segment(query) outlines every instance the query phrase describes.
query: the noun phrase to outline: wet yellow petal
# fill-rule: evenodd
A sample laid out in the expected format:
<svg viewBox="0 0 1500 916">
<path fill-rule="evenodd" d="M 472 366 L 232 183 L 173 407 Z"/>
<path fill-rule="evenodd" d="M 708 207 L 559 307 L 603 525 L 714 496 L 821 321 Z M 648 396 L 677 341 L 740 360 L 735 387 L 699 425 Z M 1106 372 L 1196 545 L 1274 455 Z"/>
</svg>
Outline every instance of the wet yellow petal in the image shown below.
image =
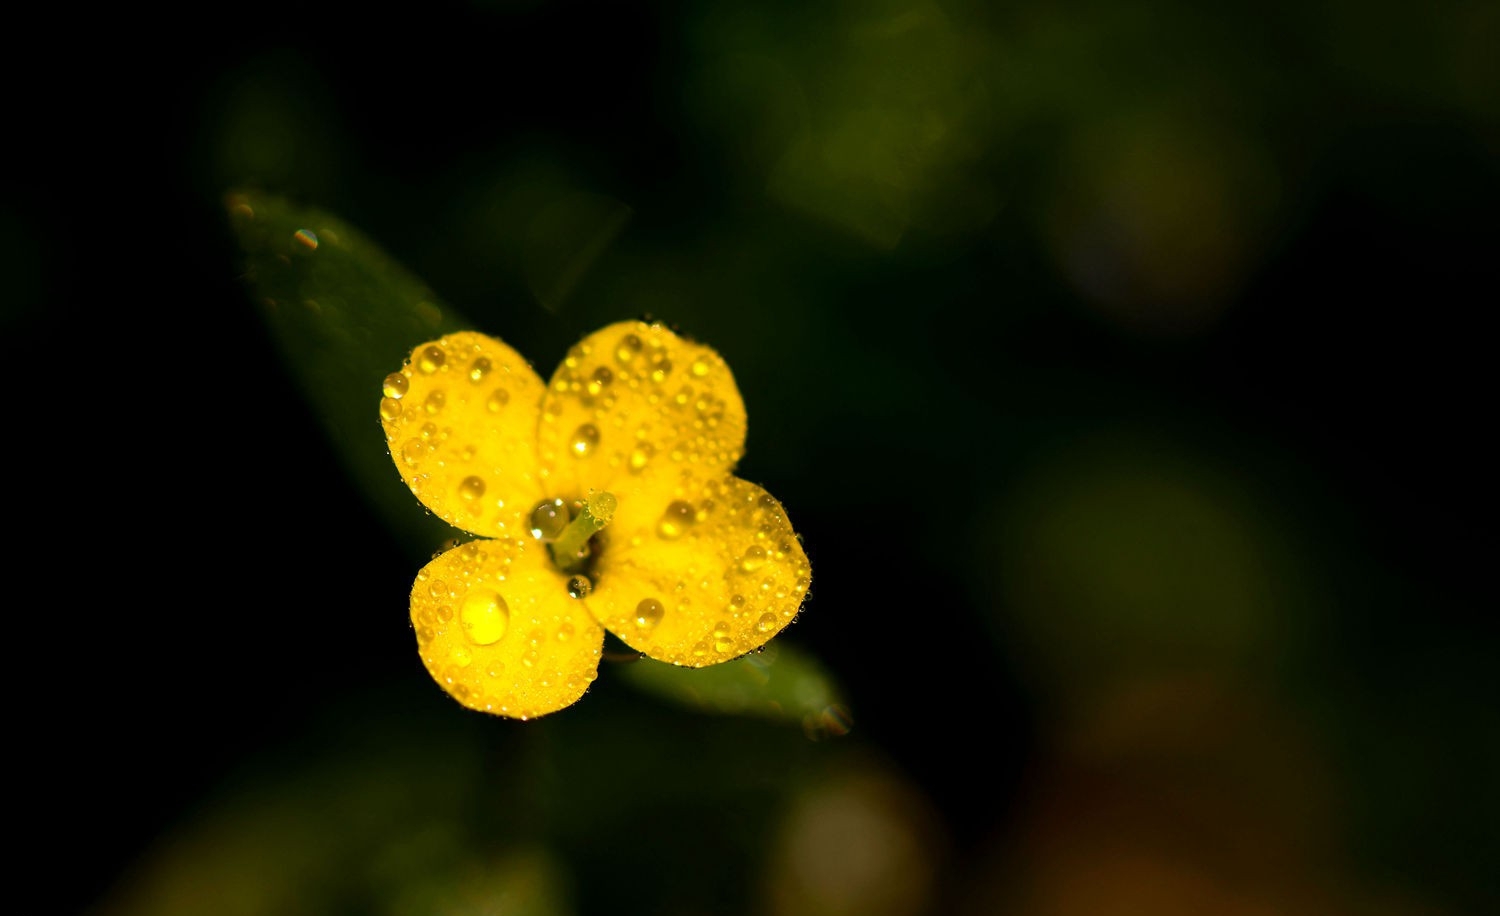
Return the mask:
<svg viewBox="0 0 1500 916">
<path fill-rule="evenodd" d="M 648 523 L 622 523 L 619 516 L 606 532 L 608 539 L 600 554 L 594 591 L 586 600 L 597 621 L 632 647 L 658 660 L 695 667 L 719 663 L 760 647 L 795 618 L 809 585 L 811 565 L 779 502 L 757 485 L 730 476 L 703 486 L 693 498 L 670 502 Z"/>
<path fill-rule="evenodd" d="M 411 616 L 424 666 L 445 690 L 466 707 L 515 718 L 533 718 L 564 708 L 579 699 L 596 676 L 604 633 L 579 600 L 568 597 L 566 580 L 554 569 L 539 541 L 508 538 L 472 541 L 441 554 L 419 572 L 411 594 Z"/>
<path fill-rule="evenodd" d="M 694 492 L 729 473 L 742 453 L 746 427 L 745 407 L 727 363 L 713 350 L 680 337 L 662 325 L 635 321 L 612 324 L 586 337 L 570 350 L 549 383 L 537 434 L 539 454 L 551 494 L 569 499 L 586 497 L 590 489 L 613 492 L 619 499 L 623 520 L 654 513 L 676 496 Z"/>
<path fill-rule="evenodd" d="M 403 479 L 422 503 L 444 520 L 467 531 L 494 537 L 524 535 L 531 510 L 543 499 L 536 452 L 536 429 L 544 385 L 529 364 L 508 345 L 480 333 L 460 332 L 417 346 L 403 366 L 384 380 L 380 413 L 391 457 Z"/>
</svg>

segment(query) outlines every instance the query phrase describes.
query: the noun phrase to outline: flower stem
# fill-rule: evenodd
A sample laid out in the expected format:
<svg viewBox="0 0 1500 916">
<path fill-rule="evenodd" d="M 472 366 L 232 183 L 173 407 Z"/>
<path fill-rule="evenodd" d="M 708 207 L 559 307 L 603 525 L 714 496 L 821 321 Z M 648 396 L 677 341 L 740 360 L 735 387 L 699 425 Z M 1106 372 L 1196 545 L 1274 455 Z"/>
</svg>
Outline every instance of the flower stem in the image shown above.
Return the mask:
<svg viewBox="0 0 1500 916">
<path fill-rule="evenodd" d="M 585 500 L 579 513 L 550 545 L 554 564 L 564 573 L 580 572 L 589 556 L 588 540 L 609 523 L 617 506 L 617 499 L 613 494 L 606 492 L 593 493 Z"/>
</svg>

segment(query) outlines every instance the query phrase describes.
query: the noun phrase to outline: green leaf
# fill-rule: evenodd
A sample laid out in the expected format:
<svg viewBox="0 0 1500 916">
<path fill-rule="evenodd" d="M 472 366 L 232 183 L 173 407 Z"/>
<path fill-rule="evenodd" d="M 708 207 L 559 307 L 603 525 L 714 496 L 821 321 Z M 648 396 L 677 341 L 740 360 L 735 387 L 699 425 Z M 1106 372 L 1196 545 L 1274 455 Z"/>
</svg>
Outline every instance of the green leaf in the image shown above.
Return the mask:
<svg viewBox="0 0 1500 916">
<path fill-rule="evenodd" d="M 816 658 L 789 645 L 773 643 L 760 652 L 736 660 L 702 668 L 680 667 L 644 658 L 617 669 L 621 677 L 635 687 L 665 700 L 704 712 L 750 716 L 801 724 L 811 737 L 838 736 L 848 733 L 851 723 L 849 710 L 842 700 L 838 686 Z"/>
<path fill-rule="evenodd" d="M 356 483 L 396 530 L 410 535 L 428 549 L 455 531 L 435 516 L 423 514 L 393 467 L 378 416 L 381 382 L 387 374 L 400 368 L 416 344 L 472 325 L 366 236 L 335 216 L 268 194 L 237 190 L 225 198 L 230 222 L 245 258 L 245 279 L 282 352 L 286 364 L 327 429 L 332 442 Z"/>
</svg>

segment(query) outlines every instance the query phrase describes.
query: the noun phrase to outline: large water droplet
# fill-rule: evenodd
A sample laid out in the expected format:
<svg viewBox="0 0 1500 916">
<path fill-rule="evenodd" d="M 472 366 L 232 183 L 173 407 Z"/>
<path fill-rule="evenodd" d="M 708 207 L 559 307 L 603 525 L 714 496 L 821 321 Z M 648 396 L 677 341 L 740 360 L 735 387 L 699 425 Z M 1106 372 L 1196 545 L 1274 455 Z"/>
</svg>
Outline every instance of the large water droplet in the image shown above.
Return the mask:
<svg viewBox="0 0 1500 916">
<path fill-rule="evenodd" d="M 430 345 L 424 348 L 418 359 L 418 369 L 425 374 L 432 374 L 442 367 L 447 360 L 444 352 L 438 345 Z"/>
<path fill-rule="evenodd" d="M 404 396 L 409 388 L 409 380 L 402 372 L 393 372 L 385 377 L 382 384 L 382 393 L 386 397 L 398 400 Z"/>
<path fill-rule="evenodd" d="M 767 633 L 772 631 L 777 626 L 777 618 L 775 614 L 770 612 L 765 612 L 758 617 L 756 628 L 761 633 Z"/>
<path fill-rule="evenodd" d="M 616 359 L 622 363 L 629 363 L 641 351 L 642 343 L 639 337 L 634 334 L 628 334 L 621 339 L 616 349 Z"/>
<path fill-rule="evenodd" d="M 506 389 L 498 388 L 491 394 L 486 403 L 487 410 L 492 413 L 498 413 L 507 405 L 510 398 L 510 394 Z"/>
<path fill-rule="evenodd" d="M 574 432 L 569 448 L 575 457 L 582 458 L 589 456 L 598 445 L 600 437 L 599 429 L 592 424 L 586 423 L 578 427 Z"/>
<path fill-rule="evenodd" d="M 642 629 L 650 629 L 654 627 L 661 621 L 665 609 L 661 602 L 653 598 L 642 599 L 636 606 L 635 615 L 635 624 Z"/>
<path fill-rule="evenodd" d="M 485 481 L 480 477 L 471 475 L 464 478 L 459 485 L 458 491 L 461 498 L 467 501 L 472 501 L 482 497 L 486 489 Z"/>
<path fill-rule="evenodd" d="M 478 645 L 490 645 L 504 637 L 509 625 L 509 609 L 505 601 L 497 592 L 487 588 L 474 588 L 466 595 L 460 608 L 459 616 L 466 638 Z"/>
<path fill-rule="evenodd" d="M 560 535 L 570 522 L 568 510 L 560 498 L 541 502 L 533 510 L 530 521 L 530 529 L 533 537 L 545 540 L 552 540 Z"/>
<path fill-rule="evenodd" d="M 382 397 L 380 404 L 380 415 L 383 420 L 394 422 L 402 415 L 402 407 L 399 401 L 390 397 Z"/>
<path fill-rule="evenodd" d="M 581 575 L 574 575 L 569 580 L 567 586 L 567 590 L 570 597 L 576 599 L 584 598 L 592 591 L 593 585 L 591 581 L 587 576 Z"/>
<path fill-rule="evenodd" d="M 678 538 L 694 523 L 696 516 L 694 509 L 689 503 L 681 500 L 675 500 L 668 505 L 660 519 L 657 526 L 659 537 L 668 540 L 674 540 Z"/>
<path fill-rule="evenodd" d="M 413 465 L 417 463 L 426 452 L 426 444 L 418 438 L 411 438 L 404 443 L 401 451 L 403 460 L 409 465 Z"/>
<path fill-rule="evenodd" d="M 586 386 L 587 393 L 592 396 L 596 396 L 613 381 L 613 373 L 607 367 L 599 366 L 592 374 Z"/>
<path fill-rule="evenodd" d="M 715 627 L 713 634 L 715 651 L 722 653 L 727 653 L 735 649 L 736 643 L 727 623 L 721 621 Z"/>
<path fill-rule="evenodd" d="M 471 362 L 468 373 L 470 380 L 476 384 L 482 382 L 492 369 L 492 364 L 490 358 L 483 356 L 479 356 Z"/>
<path fill-rule="evenodd" d="M 430 392 L 425 400 L 423 405 L 425 412 L 429 415 L 435 415 L 441 411 L 445 405 L 446 401 L 446 396 L 444 390 L 438 389 Z"/>
<path fill-rule="evenodd" d="M 747 573 L 756 571 L 766 563 L 767 553 L 765 549 L 758 545 L 752 545 L 745 551 L 740 564 L 742 570 Z"/>
</svg>

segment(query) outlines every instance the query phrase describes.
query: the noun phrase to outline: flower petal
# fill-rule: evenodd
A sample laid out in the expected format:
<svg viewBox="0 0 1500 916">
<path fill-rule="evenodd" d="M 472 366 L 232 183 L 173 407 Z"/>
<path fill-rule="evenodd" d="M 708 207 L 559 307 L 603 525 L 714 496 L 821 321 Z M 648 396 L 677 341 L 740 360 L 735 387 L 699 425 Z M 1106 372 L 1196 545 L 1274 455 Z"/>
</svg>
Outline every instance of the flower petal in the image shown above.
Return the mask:
<svg viewBox="0 0 1500 916">
<path fill-rule="evenodd" d="M 727 363 L 712 349 L 681 338 L 661 324 L 632 321 L 612 324 L 584 338 L 570 350 L 549 384 L 537 433 L 538 447 L 550 494 L 568 499 L 585 498 L 591 489 L 612 491 L 619 499 L 622 520 L 652 521 L 668 502 L 729 474 L 742 453 L 746 427 L 745 407 Z"/>
<path fill-rule="evenodd" d="M 612 523 L 595 572 L 595 589 L 586 601 L 596 620 L 630 646 L 658 660 L 694 667 L 722 662 L 760 647 L 795 618 L 810 583 L 810 563 L 779 502 L 757 485 L 729 476 L 702 487 L 695 500 L 677 500 L 648 525 Z"/>
<path fill-rule="evenodd" d="M 519 354 L 503 342 L 476 332 L 460 332 L 418 345 L 400 370 L 387 377 L 379 410 L 391 457 L 402 477 L 421 502 L 444 520 L 467 531 L 492 537 L 519 536 L 528 529 L 530 512 L 543 499 L 535 443 L 536 428 L 544 387 L 538 375 Z"/>
<path fill-rule="evenodd" d="M 527 539 L 473 540 L 439 555 L 419 572 L 411 593 L 411 616 L 424 666 L 448 693 L 468 708 L 521 719 L 537 717 L 565 707 L 579 699 L 596 676 L 604 634 L 581 602 L 566 595 L 566 581 L 552 566 L 541 543 Z"/>
</svg>

